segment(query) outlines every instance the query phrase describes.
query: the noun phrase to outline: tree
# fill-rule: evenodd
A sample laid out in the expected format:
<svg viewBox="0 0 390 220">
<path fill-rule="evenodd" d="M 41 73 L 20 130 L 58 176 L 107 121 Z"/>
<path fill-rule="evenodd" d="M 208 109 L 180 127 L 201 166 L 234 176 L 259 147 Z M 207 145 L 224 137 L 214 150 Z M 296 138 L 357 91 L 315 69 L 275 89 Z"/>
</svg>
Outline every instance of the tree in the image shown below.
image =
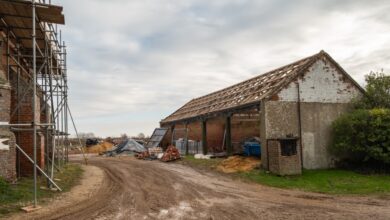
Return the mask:
<svg viewBox="0 0 390 220">
<path fill-rule="evenodd" d="M 390 76 L 382 72 L 378 73 L 372 72 L 366 76 L 366 94 L 354 102 L 355 108 L 352 112 L 345 114 L 336 120 L 333 124 L 333 143 L 330 149 L 335 155 L 342 159 L 346 159 L 358 162 L 366 162 L 368 161 L 383 164 L 390 164 Z"/>
<path fill-rule="evenodd" d="M 369 110 L 365 109 L 359 109 L 344 115 L 338 119 L 333 124 L 333 129 L 334 135 L 333 144 L 331 147 L 331 151 L 341 159 L 345 159 L 352 160 L 356 162 L 362 161 L 363 162 L 372 161 L 390 165 L 390 109 L 385 109 L 373 109 Z"/>
<path fill-rule="evenodd" d="M 137 136 L 137 138 L 142 139 L 146 138 L 145 137 L 144 133 L 139 133 Z"/>
<path fill-rule="evenodd" d="M 366 83 L 367 83 L 365 89 L 366 93 L 361 99 L 357 100 L 355 104 L 355 108 L 360 109 L 386 108 L 390 108 L 390 75 L 386 75 L 383 71 L 376 73 L 372 72 L 365 77 Z"/>
<path fill-rule="evenodd" d="M 124 134 L 121 134 L 120 141 L 121 139 L 121 143 L 122 142 L 128 139 L 128 137 L 126 133 L 122 133 Z"/>
</svg>

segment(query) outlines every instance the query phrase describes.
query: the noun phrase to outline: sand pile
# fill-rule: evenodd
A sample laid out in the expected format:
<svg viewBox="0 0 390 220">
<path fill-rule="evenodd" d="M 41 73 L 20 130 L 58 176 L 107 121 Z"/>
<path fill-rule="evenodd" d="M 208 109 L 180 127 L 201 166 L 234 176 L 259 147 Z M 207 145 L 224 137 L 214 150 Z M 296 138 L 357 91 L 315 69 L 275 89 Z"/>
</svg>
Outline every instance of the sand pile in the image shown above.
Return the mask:
<svg viewBox="0 0 390 220">
<path fill-rule="evenodd" d="M 232 156 L 224 160 L 217 166 L 217 170 L 221 171 L 225 173 L 243 172 L 252 170 L 257 167 L 261 165 L 261 160 L 256 158 L 250 157 L 234 156 Z"/>
<path fill-rule="evenodd" d="M 90 146 L 92 147 L 87 147 L 86 149 L 86 153 L 101 153 L 112 149 L 114 145 L 112 143 L 108 142 L 104 142 L 106 141 L 103 142 L 96 145 Z"/>
</svg>

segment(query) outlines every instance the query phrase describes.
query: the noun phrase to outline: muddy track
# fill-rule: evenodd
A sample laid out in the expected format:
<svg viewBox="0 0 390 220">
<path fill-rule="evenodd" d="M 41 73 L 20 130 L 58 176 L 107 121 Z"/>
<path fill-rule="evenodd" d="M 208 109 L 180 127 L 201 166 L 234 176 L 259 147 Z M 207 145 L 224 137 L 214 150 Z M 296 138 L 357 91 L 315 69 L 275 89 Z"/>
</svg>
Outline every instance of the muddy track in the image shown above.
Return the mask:
<svg viewBox="0 0 390 220">
<path fill-rule="evenodd" d="M 95 194 L 91 195 L 89 199 L 72 204 L 60 210 L 55 210 L 51 213 L 36 217 L 40 219 L 390 219 L 390 200 L 373 197 L 337 196 L 278 189 L 237 181 L 216 173 L 206 172 L 201 172 L 180 164 L 142 161 L 126 157 L 124 158 L 91 158 L 89 163 L 104 170 L 106 177 Z"/>
</svg>

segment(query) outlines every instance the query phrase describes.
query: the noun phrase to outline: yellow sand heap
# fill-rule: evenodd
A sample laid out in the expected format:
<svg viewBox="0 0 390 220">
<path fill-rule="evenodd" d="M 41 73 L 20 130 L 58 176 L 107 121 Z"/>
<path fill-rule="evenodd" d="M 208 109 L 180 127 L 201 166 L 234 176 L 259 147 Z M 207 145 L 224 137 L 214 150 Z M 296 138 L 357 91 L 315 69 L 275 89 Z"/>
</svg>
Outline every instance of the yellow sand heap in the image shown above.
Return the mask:
<svg viewBox="0 0 390 220">
<path fill-rule="evenodd" d="M 104 142 L 100 143 L 96 145 L 89 147 L 86 148 L 86 152 L 89 153 L 101 153 L 112 149 L 114 145 L 112 143 L 108 142 Z"/>
<path fill-rule="evenodd" d="M 217 170 L 221 171 L 225 173 L 243 172 L 252 170 L 257 167 L 261 165 L 261 160 L 256 158 L 250 157 L 234 156 L 232 156 L 224 160 L 217 166 Z"/>
</svg>

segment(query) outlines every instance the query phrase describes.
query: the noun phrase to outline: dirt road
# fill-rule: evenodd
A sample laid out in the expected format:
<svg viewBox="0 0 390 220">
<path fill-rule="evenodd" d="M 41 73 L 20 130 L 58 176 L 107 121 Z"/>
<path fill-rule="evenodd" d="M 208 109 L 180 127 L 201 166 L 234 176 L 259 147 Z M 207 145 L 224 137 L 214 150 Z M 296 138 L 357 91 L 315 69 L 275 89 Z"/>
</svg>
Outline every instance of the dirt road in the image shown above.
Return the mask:
<svg viewBox="0 0 390 220">
<path fill-rule="evenodd" d="M 70 204 L 58 210 L 53 210 L 40 216 L 34 216 L 40 219 L 174 219 L 306 219 L 390 219 L 390 200 L 371 197 L 344 197 L 277 189 L 238 181 L 210 172 L 200 172 L 181 164 L 141 161 L 127 157 L 123 158 L 92 158 L 89 163 L 102 169 L 106 176 L 96 191 L 88 199 Z"/>
</svg>

